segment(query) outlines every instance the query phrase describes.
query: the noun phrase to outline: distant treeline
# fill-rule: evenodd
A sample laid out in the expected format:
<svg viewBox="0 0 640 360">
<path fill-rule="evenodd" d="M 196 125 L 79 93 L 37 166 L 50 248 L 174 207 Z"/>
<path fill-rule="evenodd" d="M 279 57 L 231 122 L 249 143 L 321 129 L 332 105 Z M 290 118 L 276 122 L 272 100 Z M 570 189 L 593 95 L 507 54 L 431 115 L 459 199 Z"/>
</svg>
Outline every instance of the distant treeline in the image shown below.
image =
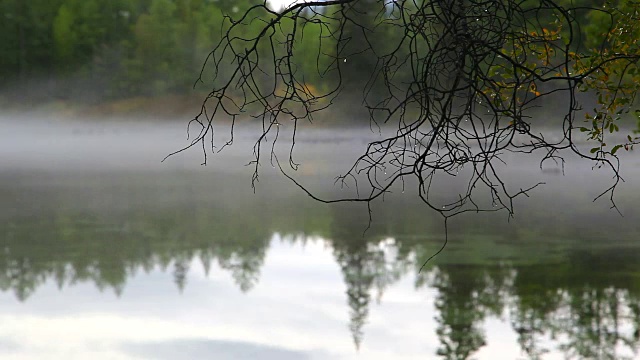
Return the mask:
<svg viewBox="0 0 640 360">
<path fill-rule="evenodd" d="M 157 96 L 171 94 L 182 94 L 191 91 L 207 56 L 220 38 L 221 32 L 230 22 L 224 16 L 238 17 L 251 6 L 264 3 L 258 0 L 0 0 L 0 90 L 5 98 L 28 96 L 33 99 L 49 98 L 90 102 L 139 96 Z M 327 29 L 313 24 L 306 27 L 295 51 L 297 71 L 303 72 L 305 82 L 312 89 L 322 89 L 335 80 L 319 74 L 316 67 L 335 58 L 336 45 L 334 40 L 327 36 Z M 357 80 L 346 82 L 346 91 L 362 90 L 357 79 L 366 77 L 377 66 L 375 57 L 364 55 L 349 58 L 348 70 L 343 73 Z M 380 20 L 366 14 L 377 13 L 384 5 L 382 1 L 360 1 L 354 7 L 353 16 L 360 16 L 363 25 Z M 403 33 L 400 29 L 394 32 L 384 31 L 376 33 L 375 40 L 380 48 L 389 47 Z M 357 28 L 349 29 L 345 29 L 347 35 L 352 37 L 353 53 L 357 52 L 358 40 Z M 244 28 L 248 35 L 265 24 L 261 21 L 248 21 Z M 212 84 L 205 81 L 198 89 L 205 92 Z M 271 49 L 264 49 L 266 55 Z"/>
<path fill-rule="evenodd" d="M 219 38 L 223 20 L 223 13 L 239 13 L 260 1 L 252 0 L 80 0 L 0 0 L 0 80 L 5 92 L 26 92 L 33 96 L 48 95 L 63 99 L 92 100 L 138 96 L 152 96 L 183 92 L 191 88 L 207 55 Z"/>
</svg>

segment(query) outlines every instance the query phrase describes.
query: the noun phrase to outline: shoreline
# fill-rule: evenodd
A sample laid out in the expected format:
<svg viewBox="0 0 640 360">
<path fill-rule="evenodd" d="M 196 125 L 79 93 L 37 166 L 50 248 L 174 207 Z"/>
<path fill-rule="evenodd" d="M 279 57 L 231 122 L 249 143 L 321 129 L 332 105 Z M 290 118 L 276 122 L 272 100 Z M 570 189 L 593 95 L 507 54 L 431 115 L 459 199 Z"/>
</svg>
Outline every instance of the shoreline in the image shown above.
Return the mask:
<svg viewBox="0 0 640 360">
<path fill-rule="evenodd" d="M 181 121 L 193 118 L 199 111 L 205 96 L 166 95 L 155 97 L 136 97 L 105 101 L 91 104 L 67 100 L 54 99 L 42 101 L 27 99 L 23 102 L 11 102 L 7 99 L 0 100 L 0 105 L 6 115 L 18 115 L 23 116 L 28 115 L 53 117 L 72 121 L 83 120 L 118 120 L 122 121 L 145 120 Z"/>
</svg>

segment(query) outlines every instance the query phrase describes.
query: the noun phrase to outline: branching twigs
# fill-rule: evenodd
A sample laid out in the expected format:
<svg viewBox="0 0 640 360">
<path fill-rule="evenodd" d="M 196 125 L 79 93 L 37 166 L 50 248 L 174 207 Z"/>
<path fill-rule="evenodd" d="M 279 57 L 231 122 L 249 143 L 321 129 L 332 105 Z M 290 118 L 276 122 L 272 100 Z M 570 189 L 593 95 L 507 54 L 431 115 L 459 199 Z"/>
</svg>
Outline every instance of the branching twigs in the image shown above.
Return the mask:
<svg viewBox="0 0 640 360">
<path fill-rule="evenodd" d="M 415 183 L 417 194 L 429 207 L 446 218 L 466 211 L 506 211 L 510 216 L 514 212 L 513 200 L 540 184 L 512 192 L 496 166 L 506 153 L 542 153 L 542 161 L 564 161 L 563 155 L 572 153 L 612 170 L 613 184 L 600 195 L 609 194 L 614 208 L 613 192 L 622 178 L 615 151 L 635 145 L 635 137 L 613 148 L 604 141 L 606 130 L 618 130 L 617 119 L 606 112 L 627 113 L 637 91 L 626 76 L 637 73 L 638 47 L 619 46 L 620 36 L 606 33 L 598 47 L 586 50 L 578 13 L 599 12 L 609 15 L 612 23 L 632 15 L 621 15 L 608 8 L 567 8 L 552 0 L 525 1 L 439 0 L 337 0 L 300 2 L 278 13 L 263 4 L 254 5 L 236 20 L 227 18 L 221 39 L 208 57 L 199 80 L 203 80 L 208 66 L 213 68 L 212 89 L 199 114 L 188 125 L 201 127 L 192 142 L 179 152 L 199 144 L 207 156 L 207 141 L 213 151 L 213 121 L 227 116 L 233 125 L 238 117 L 252 117 L 261 123 L 261 133 L 254 146 L 254 182 L 265 153 L 287 178 L 316 200 L 326 202 L 357 201 L 368 203 L 385 195 L 397 184 Z M 310 191 L 278 161 L 275 144 L 285 133 L 289 133 L 288 168 L 295 171 L 294 150 L 301 120 L 311 122 L 320 114 L 327 114 L 359 85 L 359 99 L 356 103 L 368 111 L 370 123 L 383 137 L 372 142 L 337 181 L 342 186 L 353 184 L 357 190 L 356 197 L 321 199 Z M 547 98 L 562 102 L 552 113 L 562 125 L 560 136 L 551 140 L 536 122 L 536 110 Z M 600 107 L 589 127 L 577 126 L 575 116 L 584 115 L 576 93 L 587 90 L 598 92 Z M 434 180 L 450 177 L 464 177 L 465 181 L 455 199 L 433 197 Z M 578 128 L 596 142 L 597 147 L 585 150 L 576 134 Z M 360 81 L 353 74 L 366 74 Z M 272 146 L 262 147 L 267 139 Z"/>
</svg>

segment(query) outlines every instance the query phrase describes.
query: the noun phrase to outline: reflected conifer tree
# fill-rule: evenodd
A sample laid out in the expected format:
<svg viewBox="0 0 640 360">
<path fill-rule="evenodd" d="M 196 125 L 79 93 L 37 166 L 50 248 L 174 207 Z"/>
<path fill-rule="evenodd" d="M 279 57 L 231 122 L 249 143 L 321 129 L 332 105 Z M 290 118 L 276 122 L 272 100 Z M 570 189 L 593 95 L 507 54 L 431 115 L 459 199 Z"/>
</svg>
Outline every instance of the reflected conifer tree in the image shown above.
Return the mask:
<svg viewBox="0 0 640 360">
<path fill-rule="evenodd" d="M 459 360 L 467 359 L 472 354 L 486 344 L 485 337 L 480 325 L 485 316 L 481 305 L 478 300 L 478 293 L 483 291 L 481 278 L 482 274 L 478 274 L 477 269 L 460 267 L 439 267 L 433 274 L 432 286 L 439 291 L 435 301 L 435 307 L 439 313 L 435 317 L 438 324 L 436 331 L 441 344 L 436 353 L 444 359 Z"/>
<path fill-rule="evenodd" d="M 623 339 L 623 334 L 619 328 L 622 305 L 620 301 L 625 295 L 615 289 L 599 289 L 595 288 L 576 292 L 569 292 L 568 297 L 568 306 L 571 311 L 563 323 L 557 320 L 557 326 L 561 328 L 569 340 L 560 346 L 568 358 L 598 359 L 609 360 L 624 359 L 623 355 L 618 353 L 617 345 L 631 339 Z"/>
<path fill-rule="evenodd" d="M 340 265 L 347 288 L 346 294 L 350 313 L 350 321 L 349 328 L 351 332 L 355 346 L 359 348 L 363 338 L 363 327 L 367 320 L 371 295 L 370 294 L 371 288 L 373 284 L 373 274 L 369 271 L 367 261 L 367 252 L 365 251 L 359 254 L 345 252 L 343 253 L 337 252 L 336 256 L 337 260 Z"/>
<path fill-rule="evenodd" d="M 639 344 L 638 339 L 637 305 L 640 298 L 634 274 L 638 272 L 636 262 L 638 250 L 622 253 L 615 250 L 599 249 L 597 250 L 573 250 L 562 263 L 545 266 L 519 266 L 512 290 L 515 300 L 512 312 L 514 330 L 519 334 L 519 342 L 524 351 L 532 358 L 539 358 L 546 351 L 551 350 L 539 347 L 540 340 L 545 334 L 552 337 L 555 348 L 561 350 L 568 359 L 636 359 Z"/>
<path fill-rule="evenodd" d="M 187 277 L 189 269 L 190 259 L 184 258 L 179 258 L 174 261 L 173 275 L 174 281 L 180 292 L 183 292 L 187 281 Z"/>
<path fill-rule="evenodd" d="M 219 261 L 221 268 L 230 271 L 233 279 L 240 289 L 241 291 L 246 292 L 252 289 L 258 283 L 261 268 L 264 262 L 264 253 L 262 257 L 259 256 L 243 257 L 235 255 L 229 258 L 221 259 Z"/>
<path fill-rule="evenodd" d="M 541 340 L 544 334 L 553 328 L 548 315 L 560 307 L 563 301 L 563 295 L 561 291 L 545 284 L 546 280 L 539 277 L 541 271 L 545 270 L 541 267 L 535 266 L 533 267 L 521 267 L 516 275 L 516 281 L 510 290 L 514 300 L 510 309 L 511 317 L 511 324 L 518 337 L 518 342 L 523 352 L 533 360 L 539 359 L 549 351 L 541 346 Z M 554 270 L 559 270 L 554 265 Z"/>
<path fill-rule="evenodd" d="M 356 348 L 360 347 L 364 334 L 363 327 L 367 320 L 373 289 L 377 290 L 379 299 L 388 285 L 396 282 L 404 272 L 401 265 L 402 262 L 395 259 L 388 259 L 381 229 L 377 227 L 366 228 L 367 221 L 366 214 L 360 211 L 353 211 L 353 205 L 337 206 L 333 208 L 334 212 L 331 242 L 336 260 L 341 270 L 347 288 L 346 292 L 350 315 L 350 322 L 349 326 Z M 364 227 L 358 226 L 358 224 L 366 225 Z M 368 229 L 363 234 L 363 229 Z"/>
<path fill-rule="evenodd" d="M 2 264 L 4 268 L 0 285 L 3 291 L 12 290 L 19 301 L 24 301 L 33 293 L 34 293 L 38 286 L 42 284 L 46 278 L 46 274 L 38 274 L 30 271 L 31 264 L 27 258 L 19 258 L 17 259 L 11 259 Z"/>
</svg>

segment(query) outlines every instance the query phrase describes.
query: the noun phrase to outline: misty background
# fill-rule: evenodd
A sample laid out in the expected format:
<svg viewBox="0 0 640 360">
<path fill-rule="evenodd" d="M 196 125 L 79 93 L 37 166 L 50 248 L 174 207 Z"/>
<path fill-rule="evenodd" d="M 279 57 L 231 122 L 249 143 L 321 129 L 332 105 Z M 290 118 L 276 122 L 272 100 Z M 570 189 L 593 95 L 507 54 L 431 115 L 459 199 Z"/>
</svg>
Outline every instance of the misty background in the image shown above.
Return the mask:
<svg viewBox="0 0 640 360">
<path fill-rule="evenodd" d="M 640 345 L 640 230 L 637 205 L 640 198 L 640 162 L 633 152 L 620 152 L 624 180 L 613 195 L 622 215 L 612 209 L 608 197 L 592 201 L 611 184 L 611 174 L 587 161 L 568 156 L 565 163 L 539 163 L 541 155 L 505 154 L 496 166 L 512 189 L 546 183 L 515 203 L 515 218 L 503 214 L 467 214 L 450 220 L 446 251 L 422 266 L 446 241 L 442 220 L 418 201 L 412 183 L 397 187 L 369 210 L 362 204 L 320 204 L 285 179 L 268 159 L 261 164 L 259 181 L 252 187 L 253 144 L 261 133 L 253 119 L 243 117 L 235 129 L 234 145 L 209 158 L 205 167 L 201 147 L 164 159 L 166 155 L 188 144 L 185 122 L 197 112 L 211 85 L 211 72 L 205 71 L 203 83 L 195 82 L 207 56 L 220 37 L 226 15 L 234 18 L 258 2 L 222 0 L 0 0 L 0 324 L 0 356 L 4 359 L 156 359 L 179 358 L 264 359 L 635 359 Z M 381 136 L 356 109 L 361 88 L 375 65 L 371 58 L 364 54 L 347 59 L 343 101 L 318 122 L 299 131 L 294 157 L 302 166 L 293 176 L 321 196 L 334 199 L 356 191 L 333 184 L 336 176 L 346 172 L 370 141 Z M 320 44 L 319 28 L 310 26 L 295 52 L 308 89 L 320 92 L 335 85 L 335 79 L 320 76 L 315 69 L 319 61 L 331 61 L 333 43 Z M 548 98 L 533 120 L 552 134 L 563 99 Z M 446 203 L 458 197 L 465 179 L 446 177 L 434 183 L 434 196 Z M 216 144 L 224 144 L 231 136 L 228 122 L 215 123 Z M 580 14 L 584 35 L 602 31 L 586 12 Z M 389 46 L 398 34 L 379 33 L 376 46 Z M 288 155 L 290 143 L 282 137 L 275 150 Z M 261 25 L 257 22 L 244 27 L 249 34 Z"/>
</svg>

